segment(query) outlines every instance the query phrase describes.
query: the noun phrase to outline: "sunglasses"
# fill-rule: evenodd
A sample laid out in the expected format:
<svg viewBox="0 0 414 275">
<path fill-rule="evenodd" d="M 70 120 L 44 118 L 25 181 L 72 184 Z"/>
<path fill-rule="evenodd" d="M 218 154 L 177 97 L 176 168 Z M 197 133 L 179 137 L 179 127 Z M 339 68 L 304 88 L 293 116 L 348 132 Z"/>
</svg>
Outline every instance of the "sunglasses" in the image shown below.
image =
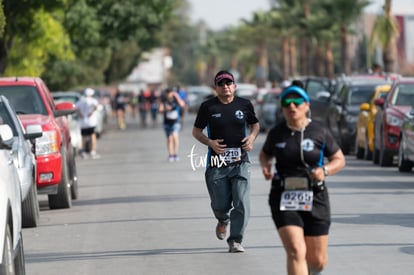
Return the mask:
<svg viewBox="0 0 414 275">
<path fill-rule="evenodd" d="M 225 85 L 230 86 L 234 84 L 234 82 L 232 81 L 220 81 L 216 83 L 217 86 L 224 87 Z"/>
<path fill-rule="evenodd" d="M 286 98 L 281 101 L 281 105 L 282 107 L 286 107 L 290 106 L 291 103 L 293 103 L 296 107 L 303 104 L 305 101 L 305 99 L 303 98 Z"/>
</svg>

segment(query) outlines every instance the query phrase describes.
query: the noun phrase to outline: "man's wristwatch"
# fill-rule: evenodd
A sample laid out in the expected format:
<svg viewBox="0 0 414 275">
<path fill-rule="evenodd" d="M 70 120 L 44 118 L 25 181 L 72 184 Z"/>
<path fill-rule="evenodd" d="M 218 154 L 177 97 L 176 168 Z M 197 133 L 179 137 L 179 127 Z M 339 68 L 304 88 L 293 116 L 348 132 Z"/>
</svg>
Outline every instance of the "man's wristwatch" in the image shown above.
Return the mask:
<svg viewBox="0 0 414 275">
<path fill-rule="evenodd" d="M 325 166 L 323 166 L 324 175 L 326 178 L 329 174 L 328 168 Z"/>
</svg>

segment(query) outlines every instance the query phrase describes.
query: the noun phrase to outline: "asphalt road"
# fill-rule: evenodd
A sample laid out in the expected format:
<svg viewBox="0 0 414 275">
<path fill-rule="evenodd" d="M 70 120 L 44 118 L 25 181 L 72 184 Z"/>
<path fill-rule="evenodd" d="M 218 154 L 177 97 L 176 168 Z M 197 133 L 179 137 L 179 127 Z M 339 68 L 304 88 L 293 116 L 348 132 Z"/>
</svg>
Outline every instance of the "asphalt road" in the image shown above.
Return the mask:
<svg viewBox="0 0 414 275">
<path fill-rule="evenodd" d="M 111 124 L 98 142 L 98 150 L 102 157 L 96 160 L 88 159 L 78 159 L 80 199 L 73 202 L 73 208 L 64 210 L 48 210 L 45 196 L 39 196 L 41 207 L 39 228 L 23 229 L 27 275 L 122 274 L 143 274 L 147 275 L 180 274 L 229 274 L 250 275 L 285 274 L 285 254 L 270 216 L 267 200 L 270 183 L 263 180 L 258 163 L 257 156 L 265 137 L 261 133 L 252 152 L 251 218 L 243 242 L 246 253 L 228 254 L 226 242 L 216 239 L 214 230 L 216 222 L 212 215 L 200 163 L 207 150 L 192 138 L 191 130 L 194 117 L 189 116 L 181 135 L 180 162 L 168 163 L 167 158 L 165 137 L 161 127 L 141 129 L 136 121 L 130 120 L 126 131 L 119 131 Z M 413 203 L 414 173 L 400 174 L 395 167 L 381 168 L 366 161 L 358 161 L 352 156 L 348 156 L 346 168 L 337 175 L 330 177 L 328 183 L 332 206 L 333 223 L 331 229 L 329 248 L 329 264 L 323 274 L 370 274 L 414 274 L 414 218 Z"/>
</svg>

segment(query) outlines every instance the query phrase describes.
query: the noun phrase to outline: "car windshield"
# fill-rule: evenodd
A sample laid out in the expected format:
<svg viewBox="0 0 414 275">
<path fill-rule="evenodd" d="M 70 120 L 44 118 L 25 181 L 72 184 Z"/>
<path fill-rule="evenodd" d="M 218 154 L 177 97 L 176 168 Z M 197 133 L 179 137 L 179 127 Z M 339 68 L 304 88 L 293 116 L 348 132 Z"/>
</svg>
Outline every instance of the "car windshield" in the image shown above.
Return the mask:
<svg viewBox="0 0 414 275">
<path fill-rule="evenodd" d="M 395 96 L 393 100 L 393 104 L 398 105 L 402 105 L 413 106 L 414 104 L 414 85 L 402 84 L 400 85 L 399 85 L 398 89 L 395 94 Z"/>
<path fill-rule="evenodd" d="M 9 101 L 10 104 L 14 110 L 18 114 L 38 114 L 47 115 L 47 111 L 45 106 L 40 96 L 35 87 L 31 86 L 0 86 L 0 94 L 5 96 Z"/>
<path fill-rule="evenodd" d="M 358 86 L 360 87 L 355 87 L 349 92 L 348 97 L 348 103 L 351 105 L 359 105 L 363 103 L 368 102 L 370 95 L 372 95 L 373 87 L 369 86 L 370 87 Z"/>
</svg>

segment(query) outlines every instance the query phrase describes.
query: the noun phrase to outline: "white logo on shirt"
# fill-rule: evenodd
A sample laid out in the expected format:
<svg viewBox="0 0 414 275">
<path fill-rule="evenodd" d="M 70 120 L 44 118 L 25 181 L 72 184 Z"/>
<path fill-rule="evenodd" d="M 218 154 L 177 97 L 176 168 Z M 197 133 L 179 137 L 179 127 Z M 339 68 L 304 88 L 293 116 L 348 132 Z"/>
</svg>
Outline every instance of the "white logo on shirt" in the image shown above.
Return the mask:
<svg viewBox="0 0 414 275">
<path fill-rule="evenodd" d="M 237 110 L 235 113 L 236 118 L 241 119 L 245 118 L 244 117 L 244 113 L 240 110 Z"/>
<path fill-rule="evenodd" d="M 218 114 L 213 114 L 210 116 L 217 118 L 219 118 L 223 115 L 220 113 L 216 113 Z"/>
<path fill-rule="evenodd" d="M 314 150 L 315 144 L 314 146 L 314 142 L 310 139 L 304 139 L 302 143 L 302 147 L 304 151 L 310 152 L 310 151 Z"/>
<path fill-rule="evenodd" d="M 286 142 L 280 142 L 282 143 L 277 143 L 276 142 L 275 147 L 280 148 L 285 148 L 286 146 Z"/>
</svg>

